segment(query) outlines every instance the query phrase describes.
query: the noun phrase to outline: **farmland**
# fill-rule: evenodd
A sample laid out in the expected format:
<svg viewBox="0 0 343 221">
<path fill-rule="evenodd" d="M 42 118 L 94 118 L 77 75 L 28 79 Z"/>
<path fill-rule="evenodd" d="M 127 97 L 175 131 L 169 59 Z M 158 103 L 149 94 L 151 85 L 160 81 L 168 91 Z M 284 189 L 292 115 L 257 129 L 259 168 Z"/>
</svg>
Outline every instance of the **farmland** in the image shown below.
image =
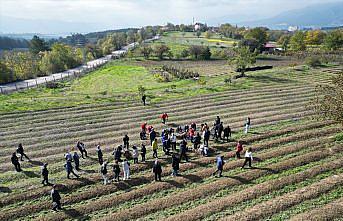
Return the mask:
<svg viewBox="0 0 343 221">
<path fill-rule="evenodd" d="M 287 220 L 308 220 L 313 216 L 317 220 L 334 220 L 342 217 L 342 210 L 338 209 L 343 197 L 342 144 L 338 141 L 343 127 L 334 121 L 320 121 L 313 119 L 313 114 L 308 108 L 308 103 L 314 95 L 316 84 L 330 84 L 330 79 L 341 66 L 328 66 L 324 68 L 312 69 L 300 64 L 293 68 L 286 61 L 276 62 L 274 69 L 249 73 L 247 78 L 237 80 L 228 84 L 223 81 L 235 72 L 225 61 L 163 61 L 126 59 L 114 62 L 84 77 L 65 83 L 64 87 L 57 89 L 40 88 L 1 97 L 2 101 L 0 121 L 1 125 L 0 134 L 1 181 L 0 220 L 163 220 Z M 180 164 L 181 176 L 171 177 L 171 158 L 164 155 L 160 145 L 159 154 L 163 169 L 162 182 L 153 182 L 152 165 L 153 161 L 151 148 L 148 144 L 147 163 L 131 164 L 131 180 L 103 185 L 95 150 L 97 144 L 102 146 L 106 160 L 112 164 L 114 160 L 112 154 L 113 148 L 122 143 L 122 137 L 128 132 L 131 144 L 140 145 L 139 135 L 141 122 L 147 122 L 160 131 L 164 128 L 188 124 L 194 121 L 199 125 L 204 122 L 211 123 L 218 114 L 226 125 L 230 124 L 234 134 L 229 142 L 210 140 L 210 156 L 204 157 L 194 152 L 189 152 L 190 162 Z M 149 71 L 164 64 L 177 66 L 198 72 L 207 84 L 200 84 L 193 80 L 177 80 L 169 82 L 157 82 Z M 80 179 L 67 179 L 64 170 L 64 153 L 73 149 L 78 139 L 86 144 L 90 157 L 81 160 Z M 48 162 L 51 182 L 59 185 L 64 210 L 56 213 L 51 212 L 50 187 L 40 185 L 40 166 Z M 255 158 L 252 169 L 241 170 L 243 160 L 235 159 L 235 146 L 238 140 L 243 140 L 245 149 L 251 147 Z M 26 153 L 32 160 L 22 162 L 23 173 L 14 172 L 9 157 L 19 142 L 23 143 Z M 223 178 L 212 177 L 215 168 L 215 157 L 222 153 L 227 162 L 224 166 Z M 144 107 L 138 101 L 137 89 L 138 85 L 145 86 L 149 104 Z M 243 123 L 248 115 L 252 120 L 252 128 L 247 135 L 243 133 Z M 170 116 L 167 126 L 162 125 L 157 116 L 166 111 Z"/>
</svg>

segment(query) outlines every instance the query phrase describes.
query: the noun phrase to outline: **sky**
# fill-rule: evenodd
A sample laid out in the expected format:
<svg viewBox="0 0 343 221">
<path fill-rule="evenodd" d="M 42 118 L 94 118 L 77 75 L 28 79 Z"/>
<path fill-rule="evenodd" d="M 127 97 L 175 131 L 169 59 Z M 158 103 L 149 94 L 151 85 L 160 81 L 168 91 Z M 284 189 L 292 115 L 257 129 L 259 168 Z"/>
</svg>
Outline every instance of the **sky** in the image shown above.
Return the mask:
<svg viewBox="0 0 343 221">
<path fill-rule="evenodd" d="M 8 21 L 8 17 L 27 20 L 50 21 L 59 21 L 66 25 L 73 23 L 80 25 L 89 25 L 89 29 L 97 29 L 101 30 L 108 29 L 115 29 L 129 27 L 139 27 L 147 25 L 162 25 L 168 22 L 191 24 L 193 16 L 198 21 L 214 25 L 225 22 L 234 23 L 271 17 L 285 11 L 300 8 L 319 3 L 336 2 L 340 0 L 238 0 L 0 0 L 0 27 L 5 26 Z M 13 19 L 12 27 L 16 25 Z"/>
</svg>

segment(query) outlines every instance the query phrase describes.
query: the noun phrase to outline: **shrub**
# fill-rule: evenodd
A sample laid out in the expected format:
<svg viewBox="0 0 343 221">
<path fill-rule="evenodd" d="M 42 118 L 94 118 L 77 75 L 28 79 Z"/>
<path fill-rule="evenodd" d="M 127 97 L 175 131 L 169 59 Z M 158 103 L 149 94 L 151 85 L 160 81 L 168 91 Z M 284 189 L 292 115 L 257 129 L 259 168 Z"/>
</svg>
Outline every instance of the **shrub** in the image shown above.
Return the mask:
<svg viewBox="0 0 343 221">
<path fill-rule="evenodd" d="M 321 62 L 320 58 L 316 56 L 314 56 L 306 58 L 305 62 L 308 66 L 312 67 L 316 67 L 321 66 Z"/>
</svg>

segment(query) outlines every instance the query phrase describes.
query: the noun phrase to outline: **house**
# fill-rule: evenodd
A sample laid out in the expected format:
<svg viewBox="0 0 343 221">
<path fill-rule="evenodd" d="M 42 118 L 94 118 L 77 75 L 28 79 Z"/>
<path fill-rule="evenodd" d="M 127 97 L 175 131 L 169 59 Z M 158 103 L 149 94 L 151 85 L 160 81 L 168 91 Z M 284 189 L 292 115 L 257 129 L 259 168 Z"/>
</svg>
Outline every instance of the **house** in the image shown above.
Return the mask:
<svg viewBox="0 0 343 221">
<path fill-rule="evenodd" d="M 267 42 L 264 46 L 263 51 L 268 52 L 275 52 L 277 49 L 278 51 L 278 49 L 275 43 L 271 42 Z"/>
</svg>

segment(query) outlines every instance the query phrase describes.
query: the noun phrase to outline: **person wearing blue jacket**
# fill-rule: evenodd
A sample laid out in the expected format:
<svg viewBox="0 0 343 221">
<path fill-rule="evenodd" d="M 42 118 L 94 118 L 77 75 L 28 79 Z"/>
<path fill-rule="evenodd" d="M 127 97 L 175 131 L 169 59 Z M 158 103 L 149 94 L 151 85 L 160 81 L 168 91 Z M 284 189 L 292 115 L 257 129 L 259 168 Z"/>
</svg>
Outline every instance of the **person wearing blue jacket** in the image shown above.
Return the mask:
<svg viewBox="0 0 343 221">
<path fill-rule="evenodd" d="M 219 177 L 222 177 L 223 167 L 225 163 L 224 158 L 223 156 L 217 156 L 216 161 L 217 169 L 213 174 L 214 177 L 218 171 L 219 173 Z"/>
</svg>

